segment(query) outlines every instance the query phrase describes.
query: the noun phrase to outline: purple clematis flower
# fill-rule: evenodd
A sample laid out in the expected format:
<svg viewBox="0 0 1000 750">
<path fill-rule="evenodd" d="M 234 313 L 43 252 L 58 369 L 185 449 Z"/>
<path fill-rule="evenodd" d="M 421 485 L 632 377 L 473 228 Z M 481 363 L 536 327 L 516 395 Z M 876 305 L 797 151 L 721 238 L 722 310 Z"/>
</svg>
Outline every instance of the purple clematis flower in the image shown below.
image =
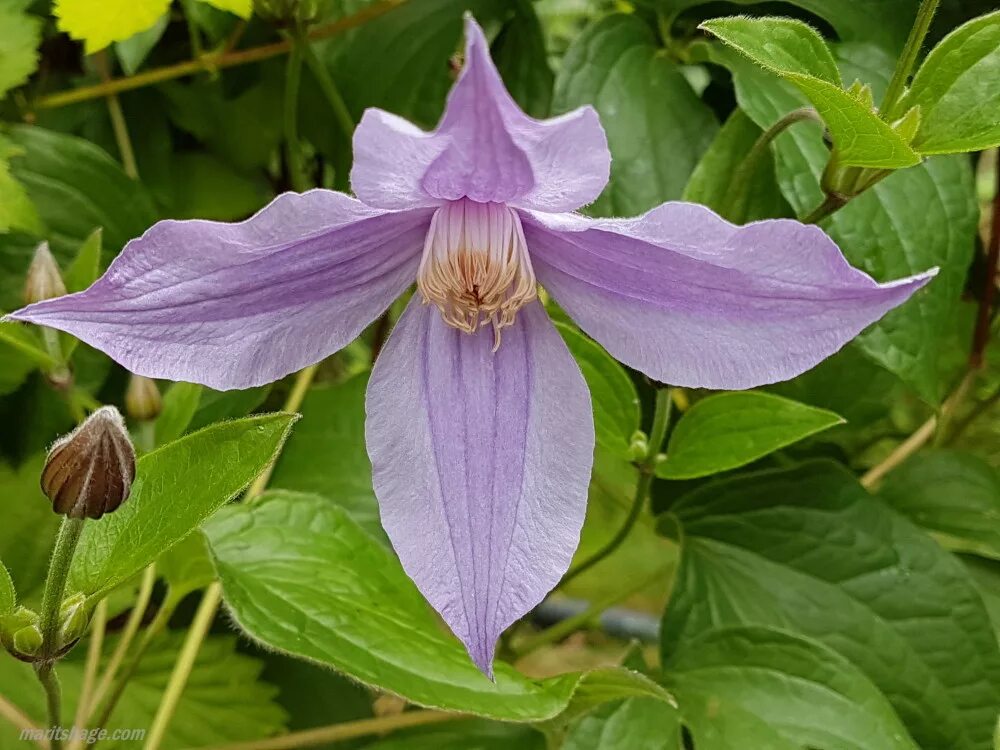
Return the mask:
<svg viewBox="0 0 1000 750">
<path fill-rule="evenodd" d="M 544 122 L 527 117 L 509 96 L 491 60 L 483 32 L 471 17 L 466 20 L 466 61 L 438 128 L 429 134 L 385 111 L 368 109 L 354 134 L 353 197 L 325 190 L 283 195 L 246 222 L 162 221 L 128 245 L 102 278 L 86 291 L 30 305 L 9 317 L 67 331 L 139 374 L 229 389 L 261 385 L 320 360 L 348 344 L 416 280 L 417 290 L 374 367 L 367 393 L 367 443 L 383 524 L 407 573 L 456 634 L 480 669 L 490 675 L 497 636 L 542 600 L 569 567 L 584 519 L 594 443 L 591 403 L 581 373 L 536 296 L 540 282 L 584 330 L 619 360 L 659 381 L 690 387 L 741 389 L 790 378 L 820 362 L 927 282 L 934 271 L 883 285 L 851 266 L 821 229 L 785 219 L 734 226 L 698 204 L 667 203 L 636 219 L 591 219 L 572 212 L 597 198 L 609 179 L 610 155 L 598 116 L 590 106 Z"/>
</svg>

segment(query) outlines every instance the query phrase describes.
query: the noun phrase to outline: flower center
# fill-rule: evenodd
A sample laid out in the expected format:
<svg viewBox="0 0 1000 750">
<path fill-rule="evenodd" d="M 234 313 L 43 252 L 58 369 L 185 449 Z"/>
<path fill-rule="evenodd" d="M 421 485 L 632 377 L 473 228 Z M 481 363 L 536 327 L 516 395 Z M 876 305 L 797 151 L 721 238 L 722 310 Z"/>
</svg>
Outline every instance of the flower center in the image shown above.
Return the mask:
<svg viewBox="0 0 1000 750">
<path fill-rule="evenodd" d="M 492 323 L 495 334 L 494 352 L 499 347 L 501 330 L 514 322 L 517 311 L 537 297 L 536 282 L 519 217 L 515 211 L 500 203 L 482 203 L 464 199 L 445 204 L 434 214 L 426 240 L 418 275 L 418 288 L 425 302 L 436 304 L 447 324 L 469 333 L 475 333 L 481 325 Z"/>
</svg>

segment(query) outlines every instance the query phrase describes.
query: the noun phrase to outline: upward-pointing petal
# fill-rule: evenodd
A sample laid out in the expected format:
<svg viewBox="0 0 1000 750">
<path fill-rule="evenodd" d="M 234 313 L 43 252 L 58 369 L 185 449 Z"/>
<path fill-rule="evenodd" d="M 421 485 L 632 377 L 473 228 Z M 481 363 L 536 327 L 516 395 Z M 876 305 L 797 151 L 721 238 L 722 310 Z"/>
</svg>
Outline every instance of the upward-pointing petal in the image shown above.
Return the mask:
<svg viewBox="0 0 1000 750">
<path fill-rule="evenodd" d="M 393 209 L 430 204 L 467 197 L 480 202 L 505 202 L 542 211 L 571 211 L 596 199 L 607 182 L 611 163 L 606 138 L 595 110 L 587 106 L 557 118 L 539 122 L 525 114 L 512 99 L 490 57 L 486 37 L 471 16 L 467 16 L 465 66 L 450 95 L 443 118 L 434 133 L 424 133 L 403 119 L 377 109 L 368 109 L 354 134 L 355 161 L 351 176 L 353 190 L 366 204 Z"/>
<path fill-rule="evenodd" d="M 162 221 L 128 244 L 101 279 L 83 292 L 40 302 L 13 313 L 8 317 L 66 331 L 102 351 L 133 372 L 150 377 L 195 382 L 219 389 L 244 388 L 269 382 L 319 360 L 348 344 L 413 281 L 430 218 L 428 209 L 392 214 L 374 210 L 340 193 L 318 190 L 299 195 L 285 193 L 248 221 L 235 224 L 205 221 Z"/>
<path fill-rule="evenodd" d="M 367 442 L 382 522 L 407 573 L 466 646 L 474 662 L 489 676 L 498 634 L 540 602 L 566 571 L 577 544 L 585 512 L 594 441 L 589 393 L 578 367 L 537 301 L 521 310 L 514 325 L 504 330 L 502 342 L 495 354 L 492 330 L 467 334 L 445 325 L 437 309 L 414 299 L 395 328 L 372 374 L 367 397 Z"/>
</svg>

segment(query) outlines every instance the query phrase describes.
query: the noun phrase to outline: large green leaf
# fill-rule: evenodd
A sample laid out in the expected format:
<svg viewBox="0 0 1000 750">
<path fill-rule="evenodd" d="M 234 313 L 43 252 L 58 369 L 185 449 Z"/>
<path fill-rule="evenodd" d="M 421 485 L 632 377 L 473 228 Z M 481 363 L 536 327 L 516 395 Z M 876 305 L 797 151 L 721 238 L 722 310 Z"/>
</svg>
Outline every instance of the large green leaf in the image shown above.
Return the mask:
<svg viewBox="0 0 1000 750">
<path fill-rule="evenodd" d="M 600 114 L 613 158 L 610 183 L 597 201 L 587 210 L 599 215 L 624 216 L 639 214 L 667 200 L 679 198 L 702 153 L 707 149 L 718 127 L 714 116 L 693 90 L 678 68 L 663 55 L 652 29 L 637 16 L 616 14 L 598 21 L 579 35 L 568 50 L 557 76 L 553 110 L 558 113 L 591 103 Z"/>
<path fill-rule="evenodd" d="M 638 392 L 624 368 L 601 347 L 574 328 L 558 322 L 557 328 L 580 367 L 589 388 L 594 412 L 596 441 L 620 457 L 628 457 L 628 450 L 632 436 L 640 427 L 640 414 Z"/>
<path fill-rule="evenodd" d="M 154 25 L 169 8 L 170 0 L 146 0 L 137 3 L 130 0 L 56 0 L 53 12 L 57 16 L 59 29 L 66 32 L 73 38 L 83 41 L 86 54 L 93 54 L 115 41 L 122 41 Z"/>
<path fill-rule="evenodd" d="M 366 372 L 338 385 L 314 387 L 310 390 L 301 407 L 302 419 L 291 436 L 276 465 L 269 486 L 323 496 L 343 507 L 371 534 L 381 536 L 378 508 L 372 485 L 371 468 L 365 444 L 365 395 L 368 377 Z"/>
<path fill-rule="evenodd" d="M 23 149 L 22 155 L 12 158 L 12 173 L 26 188 L 45 226 L 54 251 L 62 251 L 62 257 L 69 257 L 99 227 L 103 228 L 103 245 L 115 252 L 129 240 L 142 234 L 157 218 L 151 199 L 145 189 L 126 175 L 119 164 L 100 148 L 86 140 L 32 126 L 15 126 L 8 131 L 11 141 Z"/>
<path fill-rule="evenodd" d="M 365 747 L 366 750 L 512 750 L 546 750 L 545 737 L 535 729 L 521 725 L 504 724 L 478 719 L 447 722 L 444 726 L 432 726 L 405 732 L 399 732 Z"/>
<path fill-rule="evenodd" d="M 906 108 L 919 106 L 921 110 L 921 123 L 913 146 L 923 153 L 946 153 L 983 150 L 1000 144 L 1000 15 L 998 11 L 973 20 L 952 32 L 929 54 L 915 77 L 904 102 Z"/>
<path fill-rule="evenodd" d="M 711 628 L 746 625 L 771 626 L 818 640 L 852 662 L 885 694 L 923 750 L 988 750 L 1000 705 L 1000 652 L 981 598 L 960 563 L 909 522 L 870 496 L 846 470 L 830 462 L 813 462 L 790 469 L 712 483 L 682 497 L 662 520 L 664 529 L 682 540 L 682 560 L 661 632 L 665 664 L 677 651 L 695 647 L 696 639 Z"/>
<path fill-rule="evenodd" d="M 883 282 L 940 266 L 938 277 L 900 308 L 892 311 L 858 338 L 864 352 L 908 383 L 926 400 L 937 403 L 944 390 L 938 362 L 950 336 L 976 235 L 977 211 L 971 172 L 967 159 L 957 156 L 932 158 L 921 166 L 899 171 L 849 203 L 822 224 L 851 262 Z M 807 214 L 823 200 L 818 180 L 829 156 L 819 125 L 800 123 L 775 139 L 778 181 L 785 196 L 799 215 Z M 804 103 L 804 98 L 791 87 L 728 51 L 722 58 L 733 71 L 739 104 L 763 129 Z M 851 49 L 855 61 L 862 60 L 857 45 Z"/>
<path fill-rule="evenodd" d="M 658 465 L 656 472 L 658 476 L 671 479 L 690 479 L 709 475 L 739 467 L 830 427 L 845 422 L 837 414 L 767 393 L 747 391 L 713 395 L 699 401 L 681 418 L 672 432 L 667 449 L 667 460 Z"/>
<path fill-rule="evenodd" d="M 702 706 L 714 705 L 718 714 L 752 715 L 787 742 L 789 747 L 815 747 L 827 750 L 918 750 L 885 695 L 852 663 L 821 643 L 769 627 L 734 627 L 710 630 L 680 645 L 664 666 L 666 683 L 677 692 L 683 717 L 688 720 L 687 704 L 692 703 L 690 724 L 698 749 L 715 747 L 714 733 L 721 734 L 727 740 L 721 747 L 767 747 L 766 739 L 741 732 L 732 732 L 726 719 L 706 725 Z"/>
<path fill-rule="evenodd" d="M 35 71 L 38 61 L 37 48 L 41 40 L 42 21 L 39 17 L 25 13 L 17 5 L 8 3 L 0 9 L 0 99 L 3 99 L 8 91 L 26 82 L 29 76 Z"/>
<path fill-rule="evenodd" d="M 260 678 L 261 662 L 236 650 L 236 639 L 231 636 L 209 636 L 202 644 L 161 747 L 173 750 L 261 739 L 281 732 L 285 725 L 285 713 L 275 701 L 276 689 Z M 151 725 L 184 640 L 184 634 L 177 631 L 156 639 L 139 664 L 108 725 L 109 737 L 99 745 L 116 750 L 134 750 L 142 744 L 135 739 L 110 739 L 115 730 L 148 730 Z M 0 694 L 11 700 L 41 727 L 46 723 L 45 697 L 30 666 L 3 655 L 0 665 Z M 60 662 L 57 668 L 63 691 L 63 715 L 73 717 L 83 678 L 85 648 L 79 648 L 67 659 Z M 18 740 L 18 730 L 6 722 L 0 722 L 0 747 L 11 748 L 27 746 Z M 113 651 L 116 643 L 112 642 L 103 649 L 106 660 Z"/>
<path fill-rule="evenodd" d="M 785 18 L 755 18 L 733 17 L 707 21 L 701 26 L 750 59 L 793 84 L 806 96 L 826 123 L 841 164 L 877 168 L 898 168 L 912 166 L 920 162 L 920 156 L 911 149 L 904 137 L 881 119 L 871 106 L 843 89 L 838 67 L 827 45 L 816 31 L 802 22 Z"/>
<path fill-rule="evenodd" d="M 842 40 L 853 42 L 873 42 L 893 53 L 901 52 L 916 13 L 919 0 L 879 0 L 875 2 L 860 2 L 856 0 L 786 0 L 791 4 L 811 12 L 824 19 L 834 27 Z M 656 0 L 657 4 L 669 15 L 675 15 L 686 9 L 712 2 L 712 0 Z M 760 0 L 731 0 L 740 5 L 758 5 Z"/>
<path fill-rule="evenodd" d="M 889 474 L 879 492 L 880 496 L 915 523 L 933 533 L 950 549 L 975 553 L 1000 560 L 1000 472 L 978 456 L 956 451 L 933 451 L 918 454 Z"/>
<path fill-rule="evenodd" d="M 37 236 L 42 233 L 42 225 L 36 209 L 32 203 L 23 185 L 11 174 L 10 159 L 23 153 L 23 149 L 12 144 L 0 135 L 0 234 L 13 230 L 20 230 Z"/>
<path fill-rule="evenodd" d="M 170 385 L 163 396 L 162 410 L 155 422 L 155 438 L 158 445 L 166 444 L 181 437 L 186 431 L 196 412 L 203 393 L 204 387 L 197 384 L 182 382 L 177 382 Z"/>
<path fill-rule="evenodd" d="M 136 477 L 130 498 L 117 511 L 86 525 L 70 570 L 69 589 L 97 599 L 156 559 L 159 555 L 186 537 L 217 509 L 241 491 L 274 459 L 297 417 L 286 414 L 271 414 L 215 425 L 145 455 L 137 463 Z"/>
<path fill-rule="evenodd" d="M 45 455 L 36 455 L 15 469 L 0 463 L 0 498 L 3 504 L 4 521 L 0 526 L 0 558 L 10 572 L 22 599 L 39 592 L 44 581 L 55 535 L 59 525 L 59 517 L 52 511 L 51 504 L 40 490 L 39 481 Z"/>
<path fill-rule="evenodd" d="M 623 701 L 609 703 L 598 708 L 574 723 L 566 734 L 560 750 L 604 750 L 608 748 L 618 748 L 634 750 L 682 750 L 681 737 L 680 714 L 673 705 L 647 698 L 634 698 Z"/>
<path fill-rule="evenodd" d="M 442 627 L 391 552 L 359 527 L 343 509 L 323 499 L 286 493 L 276 496 L 265 495 L 252 505 L 234 505 L 222 511 L 205 527 L 232 618 L 248 635 L 274 649 L 334 668 L 361 682 L 401 696 L 413 703 L 513 721 L 539 721 L 555 717 L 573 702 L 595 705 L 601 701 L 634 696 L 669 698 L 659 686 L 629 670 L 609 669 L 536 681 L 523 677 L 506 664 L 497 662 L 495 685 L 473 665 L 460 643 Z"/>
<path fill-rule="evenodd" d="M 692 174 L 684 190 L 683 199 L 708 206 L 730 221 L 739 224 L 761 219 L 793 216 L 792 210 L 782 195 L 777 183 L 773 154 L 766 149 L 756 161 L 747 158 L 763 132 L 742 109 L 736 108 L 725 122 Z M 737 180 L 742 170 L 747 172 L 745 187 L 738 191 Z"/>
<path fill-rule="evenodd" d="M 491 47 L 491 54 L 508 90 L 526 113 L 537 118 L 544 118 L 549 114 L 553 92 L 554 76 L 548 62 L 543 31 L 531 0 L 514 0 L 514 16 L 504 25 Z"/>
</svg>

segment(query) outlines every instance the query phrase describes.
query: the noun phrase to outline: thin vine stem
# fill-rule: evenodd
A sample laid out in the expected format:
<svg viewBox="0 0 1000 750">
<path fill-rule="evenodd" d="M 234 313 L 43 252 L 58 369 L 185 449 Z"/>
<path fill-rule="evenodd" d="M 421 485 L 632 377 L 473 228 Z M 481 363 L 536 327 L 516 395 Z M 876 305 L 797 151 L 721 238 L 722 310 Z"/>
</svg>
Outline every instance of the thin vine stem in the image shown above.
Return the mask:
<svg viewBox="0 0 1000 750">
<path fill-rule="evenodd" d="M 300 140 L 298 134 L 298 122 L 299 94 L 303 61 L 303 38 L 298 34 L 293 37 L 291 51 L 287 60 L 286 69 L 284 104 L 284 127 L 286 162 L 292 188 L 298 192 L 304 192 L 308 186 L 308 180 L 305 170 Z"/>
<path fill-rule="evenodd" d="M 125 117 L 117 94 L 106 95 L 106 101 L 114 135 L 125 173 L 134 180 L 140 179 L 135 154 L 129 134 Z M 102 50 L 95 55 L 96 64 L 102 81 L 106 82 L 111 80 L 110 67 L 106 51 Z"/>
<path fill-rule="evenodd" d="M 355 122 L 337 86 L 326 67 L 316 54 L 308 37 L 303 37 L 300 45 L 305 62 L 319 85 L 324 97 L 332 110 L 346 139 L 350 143 L 355 127 Z"/>
<path fill-rule="evenodd" d="M 898 116 L 897 108 L 930 28 L 934 16 L 941 0 L 923 0 L 918 10 L 916 18 L 885 94 L 880 110 L 884 119 L 889 122 L 894 121 Z"/>
<path fill-rule="evenodd" d="M 34 103 L 35 109 L 51 109 L 124 92 L 203 72 L 208 72 L 274 58 L 288 53 L 292 48 L 291 40 L 287 40 L 242 50 L 230 50 L 215 54 L 206 54 L 199 58 L 143 72 L 132 76 L 115 79 L 89 86 L 39 97 Z M 406 0 L 380 0 L 355 13 L 314 29 L 307 35 L 313 41 L 332 37 L 362 25 L 410 1 Z"/>
<path fill-rule="evenodd" d="M 589 557 L 571 569 L 563 578 L 559 585 L 561 588 L 615 552 L 630 534 L 647 502 L 654 477 L 655 462 L 661 451 L 669 425 L 672 406 L 671 388 L 666 387 L 657 388 L 653 422 L 648 442 L 648 455 L 639 467 L 639 477 L 628 515 L 616 534 L 602 547 Z"/>
</svg>

